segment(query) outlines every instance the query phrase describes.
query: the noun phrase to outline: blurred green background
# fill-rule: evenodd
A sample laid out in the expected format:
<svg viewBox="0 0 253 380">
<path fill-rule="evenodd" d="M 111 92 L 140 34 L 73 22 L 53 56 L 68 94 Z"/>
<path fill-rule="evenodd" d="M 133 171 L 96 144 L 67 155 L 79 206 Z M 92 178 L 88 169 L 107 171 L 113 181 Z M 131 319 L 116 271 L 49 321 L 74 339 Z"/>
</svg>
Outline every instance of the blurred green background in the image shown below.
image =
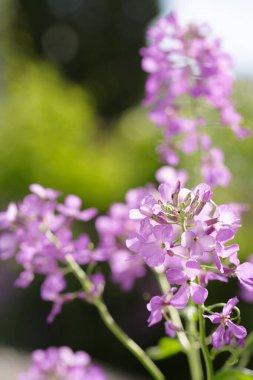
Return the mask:
<svg viewBox="0 0 253 380">
<path fill-rule="evenodd" d="M 37 183 L 81 196 L 86 206 L 96 206 L 103 214 L 112 202 L 123 201 L 125 192 L 130 188 L 143 185 L 154 180 L 154 172 L 160 165 L 154 149 L 161 137 L 160 132 L 147 119 L 147 112 L 139 106 L 143 95 L 145 77 L 140 68 L 139 48 L 145 43 L 145 30 L 148 24 L 159 12 L 158 3 L 154 0 L 1 0 L 0 7 L 0 201 L 2 209 L 12 200 L 19 200 L 27 193 L 29 184 Z M 76 303 L 66 306 L 52 327 L 44 322 L 50 306 L 39 301 L 39 283 L 25 291 L 12 288 L 18 269 L 1 262 L 0 277 L 0 344 L 9 345 L 30 351 L 37 347 L 63 344 L 87 350 L 98 360 L 106 361 L 131 373 L 143 373 L 142 369 L 105 329 L 92 307 Z M 242 258 L 252 253 L 253 187 L 253 137 L 237 142 L 229 130 L 210 125 L 210 135 L 225 151 L 226 162 L 233 172 L 233 180 L 229 188 L 215 191 L 215 202 L 246 202 L 251 208 L 244 218 L 244 226 L 238 234 Z M 142 294 L 147 288 L 152 293 L 158 291 L 148 275 L 143 283 L 138 283 L 135 292 L 125 295 L 114 285 L 108 285 L 106 296 L 110 308 L 122 327 L 144 346 L 155 344 L 163 330 L 160 326 L 148 330 L 146 326 L 147 313 Z M 241 80 L 236 83 L 234 100 L 245 119 L 245 125 L 253 127 L 253 85 L 250 80 Z M 185 380 L 185 369 L 182 365 L 183 357 L 179 356 L 178 360 L 173 360 L 172 370 L 169 363 L 161 363 L 165 370 Z M 237 287 L 235 283 L 233 287 L 214 285 L 211 294 L 212 299 L 222 295 L 227 299 Z M 243 321 L 249 328 L 253 328 L 252 306 L 243 305 L 244 316 Z M 182 166 L 186 167 L 193 173 L 195 158 L 182 159 Z M 200 180 L 194 176 L 191 181 L 192 186 Z"/>
</svg>

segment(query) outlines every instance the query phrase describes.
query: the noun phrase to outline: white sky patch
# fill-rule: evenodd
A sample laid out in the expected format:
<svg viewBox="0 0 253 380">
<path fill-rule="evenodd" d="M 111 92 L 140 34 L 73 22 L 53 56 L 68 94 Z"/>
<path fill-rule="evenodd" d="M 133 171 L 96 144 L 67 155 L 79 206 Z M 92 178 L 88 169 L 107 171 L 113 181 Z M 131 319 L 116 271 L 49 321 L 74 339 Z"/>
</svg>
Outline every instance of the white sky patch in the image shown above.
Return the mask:
<svg viewBox="0 0 253 380">
<path fill-rule="evenodd" d="M 189 22 L 208 23 L 212 28 L 215 35 L 221 37 L 223 42 L 224 50 L 228 52 L 233 58 L 235 65 L 235 71 L 240 75 L 253 77 L 253 0 L 160 0 L 162 14 L 165 14 L 172 10 L 176 11 L 179 16 L 179 21 L 185 23 Z"/>
</svg>

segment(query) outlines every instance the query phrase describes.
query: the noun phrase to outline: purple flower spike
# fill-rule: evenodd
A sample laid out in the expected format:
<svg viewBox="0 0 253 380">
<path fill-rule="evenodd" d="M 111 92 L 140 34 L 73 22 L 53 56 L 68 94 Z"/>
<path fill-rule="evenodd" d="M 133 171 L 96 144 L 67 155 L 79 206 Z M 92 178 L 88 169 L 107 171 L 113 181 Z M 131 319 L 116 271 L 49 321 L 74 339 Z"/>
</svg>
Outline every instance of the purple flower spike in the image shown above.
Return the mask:
<svg viewBox="0 0 253 380">
<path fill-rule="evenodd" d="M 98 250 L 94 251 L 88 235 L 84 233 L 74 239 L 72 231 L 74 220 L 87 221 L 96 215 L 96 210 L 92 208 L 81 211 L 81 201 L 79 197 L 72 195 L 67 196 L 63 205 L 58 200 L 59 193 L 53 189 L 45 188 L 38 184 L 30 185 L 31 194 L 27 195 L 18 205 L 11 203 L 5 212 L 0 213 L 0 259 L 6 259 L 14 255 L 18 263 L 23 269 L 15 283 L 16 286 L 23 288 L 29 286 L 34 279 L 36 274 L 41 274 L 44 278 L 41 288 L 41 298 L 54 304 L 47 320 L 51 322 L 61 310 L 64 303 L 69 302 L 79 296 L 75 293 L 65 293 L 67 282 L 65 275 L 65 270 L 68 265 L 66 257 L 71 257 L 80 265 L 96 264 L 96 262 L 105 261 L 106 257 Z M 103 287 L 94 284 L 92 297 L 99 296 Z M 91 294 L 82 293 L 85 298 L 91 300 Z"/>
<path fill-rule="evenodd" d="M 231 177 L 229 170 L 224 164 L 223 152 L 218 148 L 212 147 L 211 139 L 202 131 L 208 126 L 208 121 L 205 117 L 194 114 L 186 119 L 184 109 L 187 101 L 199 107 L 199 100 L 205 103 L 205 107 L 216 110 L 220 119 L 220 124 L 230 127 L 238 139 L 247 137 L 248 131 L 240 126 L 243 120 L 240 114 L 236 112 L 231 100 L 231 95 L 233 87 L 232 61 L 228 54 L 223 52 L 220 40 L 212 35 L 211 30 L 205 25 L 190 24 L 186 26 L 181 26 L 175 13 L 171 13 L 167 16 L 159 19 L 147 32 L 148 46 L 141 49 L 142 61 L 142 68 L 148 75 L 146 83 L 146 94 L 143 104 L 152 108 L 149 115 L 151 121 L 164 131 L 164 140 L 157 150 L 163 161 L 172 166 L 179 164 L 179 151 L 189 155 L 199 149 L 202 150 L 202 174 L 205 182 L 212 186 L 227 186 Z M 162 181 L 167 182 L 166 177 Z"/>
</svg>

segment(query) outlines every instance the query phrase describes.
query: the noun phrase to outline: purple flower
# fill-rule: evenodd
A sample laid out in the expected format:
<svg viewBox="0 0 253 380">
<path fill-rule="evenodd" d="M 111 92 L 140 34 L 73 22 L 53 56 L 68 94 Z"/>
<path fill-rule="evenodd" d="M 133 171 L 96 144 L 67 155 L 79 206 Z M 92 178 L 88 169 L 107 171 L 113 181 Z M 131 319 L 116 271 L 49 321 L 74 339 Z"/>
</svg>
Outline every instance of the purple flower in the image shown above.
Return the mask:
<svg viewBox="0 0 253 380">
<path fill-rule="evenodd" d="M 194 282 L 195 279 L 202 274 L 202 270 L 199 264 L 196 260 L 188 260 L 185 265 L 185 269 L 184 271 L 178 268 L 171 268 L 166 271 L 166 276 L 169 284 L 174 285 L 179 285 L 181 294 L 184 298 L 185 306 L 188 304 L 190 296 L 192 297 L 193 301 L 197 304 L 203 304 L 208 296 L 208 291 L 202 286 Z"/>
<path fill-rule="evenodd" d="M 112 274 L 112 278 L 113 282 L 121 284 L 122 291 L 128 291 L 132 289 L 137 279 L 143 277 L 146 272 L 143 263 L 143 259 L 139 256 L 134 255 L 127 250 L 128 249 L 122 250 L 118 249 L 116 253 L 110 257 L 109 261 Z"/>
<path fill-rule="evenodd" d="M 81 207 L 82 203 L 80 198 L 74 195 L 69 195 L 65 198 L 64 205 L 60 204 L 58 207 L 59 212 L 65 216 L 79 220 L 85 222 L 90 220 L 96 216 L 98 211 L 94 208 L 90 208 L 83 211 L 81 211 Z"/>
<path fill-rule="evenodd" d="M 231 175 L 229 170 L 224 164 L 224 156 L 222 151 L 218 148 L 213 148 L 209 150 L 202 160 L 202 167 L 201 169 L 204 180 L 208 184 L 213 187 L 218 185 L 221 186 L 226 187 L 229 183 L 231 179 Z"/>
<path fill-rule="evenodd" d="M 184 309 L 188 302 L 189 298 L 184 286 L 183 286 L 177 291 L 176 292 L 176 288 L 171 288 L 167 295 L 160 296 L 154 296 L 147 305 L 147 308 L 149 312 L 150 310 L 150 315 L 148 319 L 148 323 L 150 327 L 151 326 L 160 322 L 163 318 L 163 312 L 168 306 L 172 306 L 179 310 L 180 310 Z"/>
<path fill-rule="evenodd" d="M 43 300 L 50 301 L 55 301 L 57 298 L 59 293 L 63 291 L 64 290 L 66 286 L 66 282 L 64 278 L 62 273 L 59 271 L 57 273 L 51 274 L 47 276 L 43 283 L 41 287 L 41 297 Z"/>
<path fill-rule="evenodd" d="M 149 225 L 150 229 L 150 233 L 144 239 L 143 235 L 136 235 L 136 237 L 132 239 L 127 240 L 127 247 L 133 251 L 142 255 L 147 263 L 150 267 L 154 267 L 162 265 L 164 263 L 167 253 L 171 246 L 173 235 L 173 227 L 164 225 L 159 225 L 153 226 Z"/>
<path fill-rule="evenodd" d="M 247 333 L 246 329 L 243 326 L 234 324 L 231 319 L 231 314 L 234 308 L 240 300 L 236 297 L 230 299 L 224 307 L 221 313 L 216 312 L 211 315 L 203 315 L 204 317 L 209 319 L 213 324 L 219 324 L 218 328 L 214 332 L 212 335 L 212 341 L 213 345 L 216 350 L 220 350 L 224 345 L 230 345 L 234 343 L 239 344 L 241 347 L 244 343 L 244 338 L 246 337 Z"/>
<path fill-rule="evenodd" d="M 148 320 L 149 327 L 155 324 L 156 324 L 162 320 L 163 318 L 162 312 L 165 307 L 168 306 L 168 303 L 166 303 L 164 295 L 163 297 L 158 296 L 154 296 L 147 305 L 148 312 L 149 310 L 150 312 L 150 316 Z"/>
<path fill-rule="evenodd" d="M 60 380 L 106 380 L 107 378 L 100 367 L 92 363 L 89 355 L 83 351 L 79 351 L 75 353 L 68 347 L 60 347 L 58 348 L 50 347 L 45 350 L 37 350 L 32 353 L 32 362 L 28 372 L 19 375 L 17 380 L 49 380 L 53 378 L 56 378 Z"/>
<path fill-rule="evenodd" d="M 214 237 L 211 236 L 206 233 L 201 222 L 196 222 L 193 228 L 190 229 L 183 233 L 181 242 L 182 246 L 188 248 L 192 257 L 195 257 L 202 256 L 204 252 L 209 252 L 213 250 L 215 246 L 215 241 Z"/>
</svg>

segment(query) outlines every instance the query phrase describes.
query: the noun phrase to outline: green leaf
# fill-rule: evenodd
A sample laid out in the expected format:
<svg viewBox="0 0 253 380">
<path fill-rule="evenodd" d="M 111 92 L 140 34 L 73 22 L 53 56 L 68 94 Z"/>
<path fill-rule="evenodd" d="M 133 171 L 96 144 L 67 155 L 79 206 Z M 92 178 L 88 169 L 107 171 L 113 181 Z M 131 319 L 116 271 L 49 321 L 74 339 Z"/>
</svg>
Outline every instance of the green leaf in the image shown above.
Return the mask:
<svg viewBox="0 0 253 380">
<path fill-rule="evenodd" d="M 182 349 L 180 343 L 175 339 L 164 337 L 159 341 L 158 346 L 147 348 L 147 353 L 152 359 L 157 360 L 165 359 L 166 358 L 176 354 L 182 351 Z"/>
<path fill-rule="evenodd" d="M 216 374 L 215 379 L 216 380 L 252 380 L 253 378 L 253 371 L 247 369 L 239 368 L 237 369 L 233 369 L 222 371 Z"/>
</svg>

